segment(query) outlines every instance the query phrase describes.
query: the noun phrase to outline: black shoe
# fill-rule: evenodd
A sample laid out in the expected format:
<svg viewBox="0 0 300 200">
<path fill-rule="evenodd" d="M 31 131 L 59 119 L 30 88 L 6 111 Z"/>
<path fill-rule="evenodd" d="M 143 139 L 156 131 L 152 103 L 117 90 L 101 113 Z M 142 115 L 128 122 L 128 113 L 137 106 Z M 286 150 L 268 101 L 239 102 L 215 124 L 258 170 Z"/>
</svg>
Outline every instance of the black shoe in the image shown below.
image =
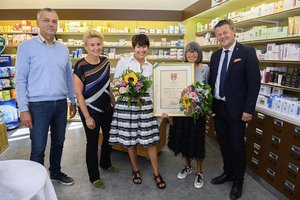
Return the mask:
<svg viewBox="0 0 300 200">
<path fill-rule="evenodd" d="M 231 200 L 235 200 L 239 199 L 242 195 L 242 193 L 243 183 L 241 182 L 234 182 L 230 193 L 230 198 Z"/>
<path fill-rule="evenodd" d="M 65 174 L 61 172 L 60 173 L 52 175 L 50 175 L 51 182 L 52 181 L 56 181 L 62 184 L 67 185 L 73 185 L 74 183 L 73 179 Z"/>
<path fill-rule="evenodd" d="M 228 181 L 232 181 L 232 178 L 224 173 L 223 174 L 212 179 L 211 182 L 213 184 L 222 184 Z"/>
</svg>

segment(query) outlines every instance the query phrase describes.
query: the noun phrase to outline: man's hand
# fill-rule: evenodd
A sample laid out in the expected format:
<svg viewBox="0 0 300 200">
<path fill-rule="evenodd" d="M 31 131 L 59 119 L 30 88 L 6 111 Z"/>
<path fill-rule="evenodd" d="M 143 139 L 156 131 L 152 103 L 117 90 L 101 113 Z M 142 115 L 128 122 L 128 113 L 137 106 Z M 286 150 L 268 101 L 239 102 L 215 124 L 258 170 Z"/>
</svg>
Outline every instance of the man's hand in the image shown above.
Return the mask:
<svg viewBox="0 0 300 200">
<path fill-rule="evenodd" d="M 76 112 L 76 105 L 74 105 L 70 104 L 69 108 L 69 112 L 70 118 L 73 118 L 75 116 Z"/>
<path fill-rule="evenodd" d="M 31 129 L 33 128 L 32 122 L 32 118 L 30 113 L 29 111 L 25 111 L 20 113 L 20 118 L 21 124 L 22 124 L 27 127 Z"/>
<path fill-rule="evenodd" d="M 247 122 L 248 122 L 252 119 L 252 115 L 247 113 L 243 112 L 242 119 L 242 121 Z"/>
</svg>

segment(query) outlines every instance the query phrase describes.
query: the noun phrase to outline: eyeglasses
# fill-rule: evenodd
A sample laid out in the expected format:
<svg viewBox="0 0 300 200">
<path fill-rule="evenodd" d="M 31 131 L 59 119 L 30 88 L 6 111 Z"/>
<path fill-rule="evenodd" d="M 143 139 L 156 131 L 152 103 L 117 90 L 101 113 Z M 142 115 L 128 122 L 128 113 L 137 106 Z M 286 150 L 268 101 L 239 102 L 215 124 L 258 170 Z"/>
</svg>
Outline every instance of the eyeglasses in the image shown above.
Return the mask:
<svg viewBox="0 0 300 200">
<path fill-rule="evenodd" d="M 199 54 L 198 51 L 194 50 L 190 50 L 186 52 L 186 54 L 191 55 L 192 54 L 196 55 Z"/>
</svg>

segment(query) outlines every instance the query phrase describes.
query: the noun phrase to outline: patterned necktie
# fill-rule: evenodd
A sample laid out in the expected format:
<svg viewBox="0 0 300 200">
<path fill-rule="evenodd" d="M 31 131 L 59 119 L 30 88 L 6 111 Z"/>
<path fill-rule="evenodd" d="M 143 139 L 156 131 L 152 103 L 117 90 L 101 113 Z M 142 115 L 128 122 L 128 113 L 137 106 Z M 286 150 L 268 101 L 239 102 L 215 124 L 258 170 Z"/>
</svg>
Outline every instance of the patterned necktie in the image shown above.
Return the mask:
<svg viewBox="0 0 300 200">
<path fill-rule="evenodd" d="M 227 69 L 228 55 L 229 50 L 225 50 L 225 55 L 222 66 L 220 77 L 219 92 L 220 97 L 223 98 L 225 96 L 224 92 L 224 88 L 226 73 Z"/>
</svg>

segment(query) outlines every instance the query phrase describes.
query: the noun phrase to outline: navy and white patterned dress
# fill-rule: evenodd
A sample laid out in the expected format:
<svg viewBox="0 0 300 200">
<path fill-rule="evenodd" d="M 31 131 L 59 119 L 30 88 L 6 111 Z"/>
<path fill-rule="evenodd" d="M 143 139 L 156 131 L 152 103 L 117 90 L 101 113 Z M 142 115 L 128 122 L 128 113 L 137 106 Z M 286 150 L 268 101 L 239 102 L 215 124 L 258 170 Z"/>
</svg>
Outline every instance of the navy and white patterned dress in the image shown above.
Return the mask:
<svg viewBox="0 0 300 200">
<path fill-rule="evenodd" d="M 130 107 L 128 107 L 128 102 L 125 98 L 120 101 L 117 101 L 115 108 L 111 125 L 110 136 L 109 141 L 111 145 L 120 144 L 126 147 L 131 147 L 136 145 L 140 145 L 145 147 L 159 143 L 159 133 L 157 119 L 153 115 L 153 106 L 152 99 L 149 93 L 143 95 L 144 102 L 142 107 L 138 106 L 136 101 L 133 100 Z M 142 72 L 143 75 L 147 77 L 152 77 L 152 71 L 153 67 L 151 63 L 146 60 L 142 67 L 139 63 L 132 55 L 127 57 L 122 58 L 118 63 L 116 67 L 115 78 L 121 76 L 128 68 L 136 72 Z"/>
</svg>

